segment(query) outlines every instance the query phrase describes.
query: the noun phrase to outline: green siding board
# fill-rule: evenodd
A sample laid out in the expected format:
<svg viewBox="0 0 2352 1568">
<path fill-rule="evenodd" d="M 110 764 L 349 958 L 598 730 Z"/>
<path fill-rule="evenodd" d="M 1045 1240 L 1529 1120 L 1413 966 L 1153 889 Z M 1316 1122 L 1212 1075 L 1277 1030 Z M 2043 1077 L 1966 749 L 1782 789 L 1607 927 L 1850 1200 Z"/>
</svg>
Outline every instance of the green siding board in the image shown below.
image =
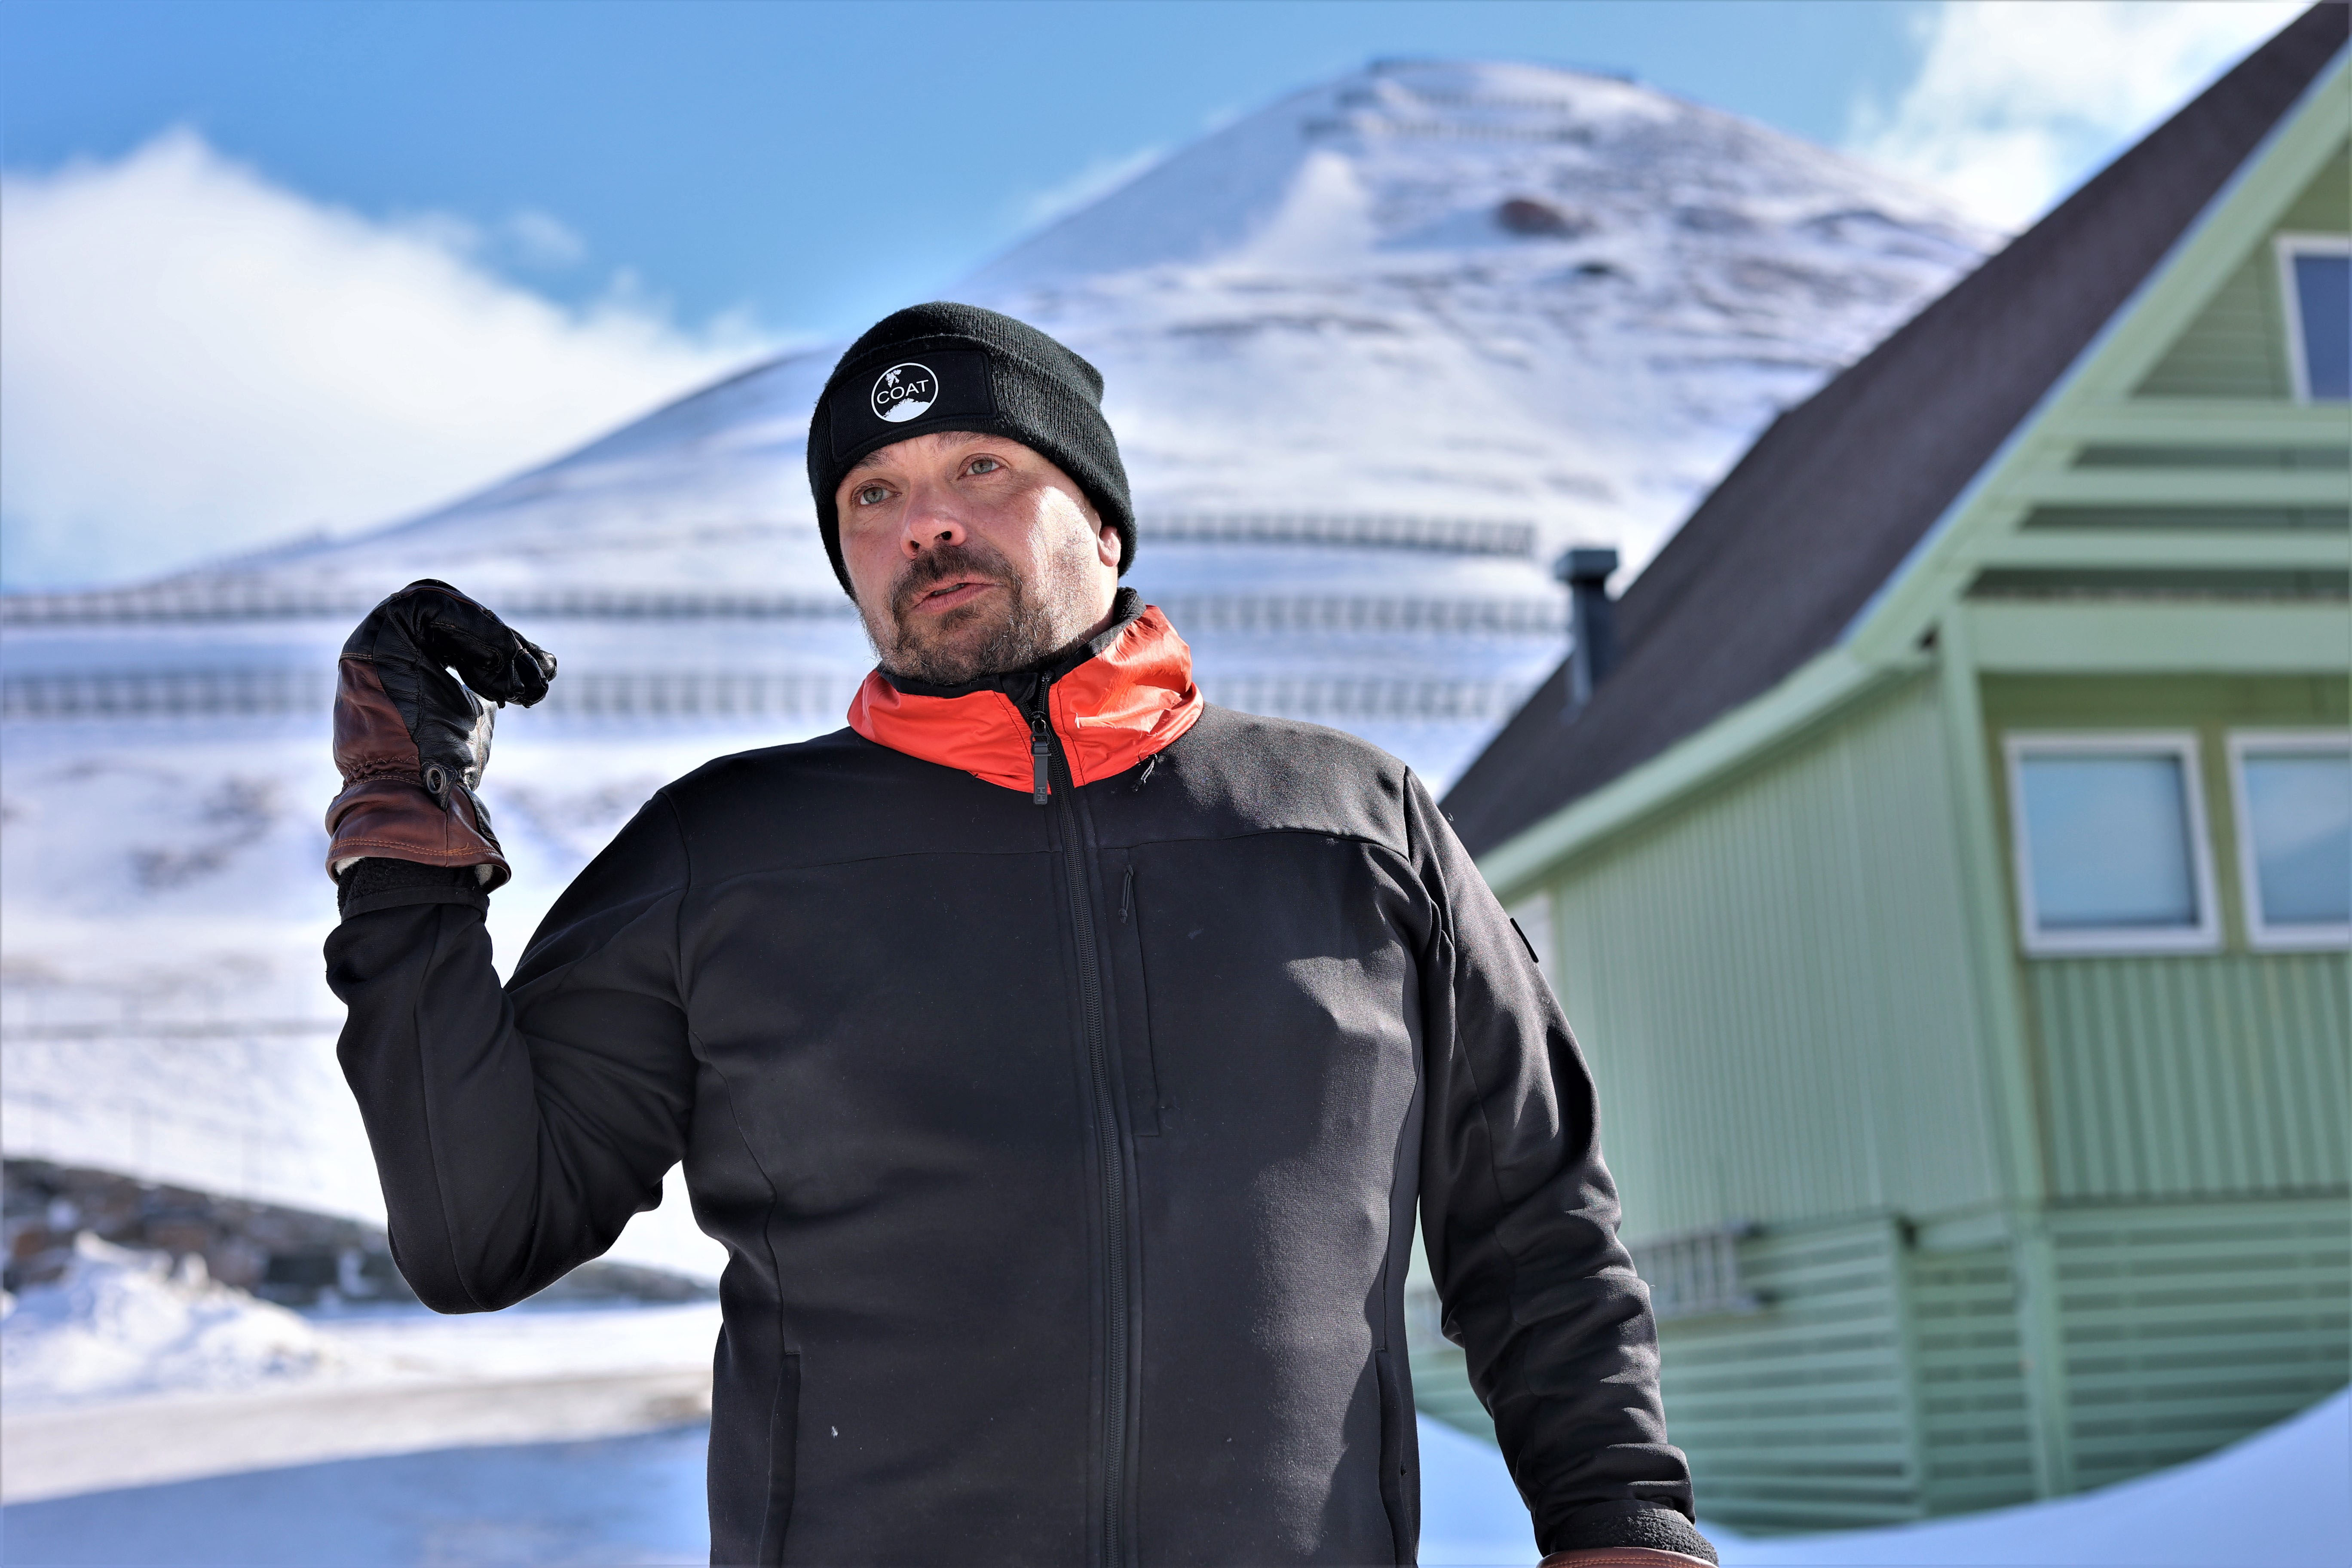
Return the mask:
<svg viewBox="0 0 2352 1568">
<path fill-rule="evenodd" d="M 2214 736 L 2230 727 L 2343 726 L 2352 715 L 2352 680 L 2344 676 L 2164 673 L 2159 675 L 1986 675 L 1980 679 L 1989 728 L 2198 728 Z M 2208 784 L 2221 783 L 2218 759 L 2209 759 Z"/>
<path fill-rule="evenodd" d="M 2072 504 L 2036 506 L 2021 519 L 2019 527 L 2029 531 L 2100 530 L 2122 532 L 2175 529 L 2221 531 L 2326 531 L 2341 532 L 2352 526 L 2352 512 L 2342 507 L 2218 506 L 2201 504 L 2120 506 Z"/>
<path fill-rule="evenodd" d="M 1732 777 L 1565 861 L 1555 875 L 1553 974 L 1601 1083 L 1604 1135 L 1635 1238 L 1746 1218 L 1766 1227 L 1740 1244 L 1744 1280 L 1766 1299 L 1762 1311 L 1660 1325 L 1670 1436 L 1690 1454 L 1706 1516 L 1754 1531 L 1861 1525 L 2014 1503 L 2036 1494 L 2036 1462 L 2012 1243 L 2000 1242 L 1979 1026 L 1966 973 L 1953 812 L 1937 688 L 1927 680 L 1890 688 L 1795 736 Z M 2345 1382 L 2347 1337 L 2347 1022 L 2352 1016 L 2344 955 L 2245 951 L 2223 740 L 2229 729 L 2345 725 L 2352 683 L 2337 677 L 1986 677 L 1986 762 L 2003 813 L 1999 740 L 2010 728 L 2196 730 L 2227 950 L 2215 955 L 2029 960 L 2014 954 L 2052 1185 L 2060 1374 L 2074 1486 L 2100 1485 L 2198 1455 L 2288 1415 Z M 1960 1252 L 1903 1247 L 1895 1214 L 1916 1216 L 1923 1233 L 1974 1237 Z M 1460 1388 L 1452 1420 L 1476 1430 L 1483 1415 Z"/>
<path fill-rule="evenodd" d="M 2024 966 L 2050 1126 L 2054 1195 L 2063 1200 L 2189 1197 L 2331 1189 L 2352 1184 L 2352 1134 L 2346 1119 L 2347 977 L 2343 955 L 2325 952 L 2046 960 Z"/>
<path fill-rule="evenodd" d="M 1900 1314 L 1902 1259 L 1895 1226 L 1885 1216 L 1832 1226 L 1759 1234 L 1740 1243 L 1742 1278 L 1768 1304 L 1758 1313 L 1661 1323 L 1662 1382 L 1671 1438 L 1690 1456 L 1701 1513 L 1738 1528 L 1788 1528 L 1885 1522 L 1918 1517 L 1921 1507 Z"/>
<path fill-rule="evenodd" d="M 1669 1436 L 1690 1455 L 1702 1514 L 1736 1527 L 1769 1531 L 1860 1526 L 2017 1503 L 2034 1496 L 2035 1479 L 2011 1252 L 2002 1244 L 1945 1251 L 1906 1244 L 1906 1236 L 1935 1232 L 1884 1216 L 1758 1233 L 1740 1243 L 1742 1278 L 1767 1303 L 1755 1314 L 1669 1321 L 1659 1325 Z M 2190 1458 L 2281 1419 L 2342 1386 L 2352 1365 L 2352 1202 L 2330 1195 L 2254 1201 L 2074 1205 L 2048 1213 L 2056 1252 L 2066 1410 L 2077 1486 L 2099 1486 Z M 1423 1412 L 1492 1441 L 1492 1428 L 1462 1378 L 1458 1349 L 1413 1354 L 1416 1396 Z"/>
<path fill-rule="evenodd" d="M 2292 395 L 2291 373 L 2284 347 L 2285 326 L 2275 276 L 2275 262 L 2266 247 L 2248 256 L 2140 385 L 2137 395 L 2284 399 Z"/>
<path fill-rule="evenodd" d="M 2346 447 L 2276 447 L 2169 446 L 2150 444 L 2099 443 L 2084 446 L 2076 454 L 2073 466 L 2077 468 L 2215 468 L 2264 470 L 2340 470 L 2349 467 Z"/>
<path fill-rule="evenodd" d="M 2035 1496 L 2034 1460 L 2017 1321 L 2014 1275 L 2005 1247 L 1986 1247 L 1954 1253 L 1913 1252 L 1908 1260 L 1910 1310 L 1916 1326 L 1913 1372 L 1922 1415 L 1927 1513 L 1942 1514 L 2022 1502 Z"/>
<path fill-rule="evenodd" d="M 2352 145 L 2340 151 L 2303 192 L 2275 226 L 2282 231 L 2302 233 L 2343 233 L 2352 229 Z"/>
<path fill-rule="evenodd" d="M 2053 1197 L 2063 1200 L 2188 1198 L 2337 1189 L 2352 1183 L 2352 1068 L 2345 1049 L 2352 1022 L 2352 974 L 2342 952 L 2267 952 L 2248 950 L 2226 741 L 2231 730 L 2344 727 L 2352 710 L 2352 679 L 2310 676 L 1996 677 L 1983 679 L 1987 756 L 2003 840 L 2010 833 L 2000 745 L 2010 732 L 2032 731 L 2187 730 L 2198 734 L 2205 819 L 2225 947 L 2211 954 L 2017 959 Z"/>
<path fill-rule="evenodd" d="M 1741 1243 L 1742 1276 L 1768 1302 L 1759 1314 L 1662 1323 L 1663 1373 L 1671 1437 L 1691 1456 L 1703 1513 L 1736 1527 L 1772 1530 L 1868 1524 L 2017 1503 L 2035 1496 L 2036 1481 L 2011 1252 L 2006 1245 L 1940 1252 L 1904 1244 L 1907 1229 L 1887 1215 L 1759 1234 Z M 2331 1195 L 2252 1201 L 2081 1205 L 2050 1211 L 2056 1257 L 2066 1411 L 2077 1487 L 2098 1486 L 2193 1458 L 2277 1421 L 2344 1385 L 2352 1348 L 2352 1203 Z"/>
<path fill-rule="evenodd" d="M 2345 153 L 2339 153 L 2305 190 L 2272 234 L 2265 234 L 2145 379 L 2136 395 L 2149 397 L 2182 396 L 2286 399 L 2293 394 L 2286 344 L 2286 323 L 2273 240 L 2275 232 L 2344 232 L 2347 226 L 2345 192 L 2352 178 Z"/>
<path fill-rule="evenodd" d="M 2352 1371 L 2352 1205 L 2339 1195 L 2265 1202 L 2112 1205 L 2053 1210 L 2070 1417 L 2079 1486 L 2098 1486 L 2194 1457 L 2278 1421 L 2343 1386 Z"/>
<path fill-rule="evenodd" d="M 1923 676 L 1859 706 L 1643 828 L 1566 865 L 1554 889 L 1559 991 L 1600 1083 L 1605 1146 L 1626 1198 L 1626 1234 L 1634 1239 L 1746 1218 L 1767 1221 L 1898 1209 L 1941 1212 L 1991 1198 L 1996 1179 L 1958 885 L 1958 853 L 1936 687 Z"/>
</svg>

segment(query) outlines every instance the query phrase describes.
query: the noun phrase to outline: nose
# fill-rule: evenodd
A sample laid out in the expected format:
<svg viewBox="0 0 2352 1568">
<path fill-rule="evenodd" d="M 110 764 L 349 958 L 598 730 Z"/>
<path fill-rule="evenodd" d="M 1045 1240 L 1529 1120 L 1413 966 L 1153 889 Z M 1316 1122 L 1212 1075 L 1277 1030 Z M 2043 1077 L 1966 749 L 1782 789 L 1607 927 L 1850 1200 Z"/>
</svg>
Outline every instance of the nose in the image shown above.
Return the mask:
<svg viewBox="0 0 2352 1568">
<path fill-rule="evenodd" d="M 920 556 L 926 550 L 946 545 L 961 545 L 967 534 L 952 494 L 945 487 L 925 484 L 909 497 L 909 503 L 903 515 L 900 552 L 909 561 Z"/>
</svg>

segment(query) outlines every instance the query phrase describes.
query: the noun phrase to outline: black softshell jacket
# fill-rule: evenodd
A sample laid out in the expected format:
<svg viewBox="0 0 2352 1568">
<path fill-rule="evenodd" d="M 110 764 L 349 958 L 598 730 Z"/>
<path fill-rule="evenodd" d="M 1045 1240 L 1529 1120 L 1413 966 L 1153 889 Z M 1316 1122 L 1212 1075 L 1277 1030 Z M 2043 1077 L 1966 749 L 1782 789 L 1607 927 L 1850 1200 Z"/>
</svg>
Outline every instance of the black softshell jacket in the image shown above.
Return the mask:
<svg viewBox="0 0 2352 1568">
<path fill-rule="evenodd" d="M 698 1224 L 727 1247 L 708 1474 L 715 1563 L 1035 1565 L 1410 1563 L 1417 1548 L 1417 1451 L 1402 1304 L 1417 1201 L 1445 1312 L 1546 1549 L 1637 1542 L 1697 1551 L 1685 1458 L 1665 1442 L 1647 1295 L 1619 1243 L 1587 1068 L 1528 950 L 1417 780 L 1397 761 L 1340 732 L 1211 709 L 1150 766 L 1072 789 L 1056 744 L 1050 805 L 845 731 L 717 761 L 660 791 L 567 890 L 501 987 L 477 892 L 449 885 L 354 898 L 328 947 L 331 983 L 351 1009 L 340 1052 L 377 1153 L 398 1266 L 428 1304 L 448 1312 L 503 1308 L 603 1252 L 682 1159 Z"/>
</svg>

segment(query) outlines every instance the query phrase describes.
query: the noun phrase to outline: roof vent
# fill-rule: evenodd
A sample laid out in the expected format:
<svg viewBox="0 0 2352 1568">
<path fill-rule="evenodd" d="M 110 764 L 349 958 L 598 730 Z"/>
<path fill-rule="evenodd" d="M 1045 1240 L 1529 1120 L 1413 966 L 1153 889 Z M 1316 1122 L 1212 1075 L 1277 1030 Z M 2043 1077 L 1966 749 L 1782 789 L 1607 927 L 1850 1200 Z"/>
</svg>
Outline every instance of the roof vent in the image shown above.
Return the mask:
<svg viewBox="0 0 2352 1568">
<path fill-rule="evenodd" d="M 1573 720 L 1613 667 L 1616 655 L 1613 618 L 1614 605 L 1607 592 L 1607 581 L 1620 564 L 1619 552 L 1609 546 L 1578 546 L 1566 551 L 1556 560 L 1553 575 L 1570 590 L 1574 640 L 1570 659 L 1570 679 L 1565 717 Z"/>
</svg>

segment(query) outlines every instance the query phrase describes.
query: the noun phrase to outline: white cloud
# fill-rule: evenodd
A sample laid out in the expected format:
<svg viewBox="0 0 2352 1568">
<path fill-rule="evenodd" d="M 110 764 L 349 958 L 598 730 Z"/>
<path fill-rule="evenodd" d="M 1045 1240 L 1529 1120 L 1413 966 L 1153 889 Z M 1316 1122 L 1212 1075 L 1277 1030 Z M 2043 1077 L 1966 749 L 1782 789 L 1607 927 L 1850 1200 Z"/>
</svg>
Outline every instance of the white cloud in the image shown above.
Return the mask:
<svg viewBox="0 0 2352 1568">
<path fill-rule="evenodd" d="M 586 258 L 587 247 L 582 237 L 551 215 L 532 208 L 512 214 L 504 226 L 506 239 L 520 258 L 530 264 L 550 268 L 572 266 Z"/>
<path fill-rule="evenodd" d="M 2021 228 L 2303 8 L 2302 0 L 1948 0 L 1920 16 L 1925 53 L 1919 75 L 1894 104 L 1858 104 L 1847 142 L 1853 152 L 1939 187 L 1985 222 Z"/>
<path fill-rule="evenodd" d="M 488 240 L 469 224 L 428 215 L 383 223 L 310 201 L 222 156 L 194 133 L 174 131 L 118 161 L 0 178 L 0 516 L 5 522 L 5 573 L 11 586 L 139 577 L 320 528 L 347 531 L 423 508 L 561 450 L 712 377 L 764 347 L 740 323 L 685 333 L 624 286 L 592 309 L 568 310 L 498 277 L 478 258 L 491 248 L 554 267 L 580 259 L 579 238 L 546 214 L 519 214 Z"/>
</svg>

